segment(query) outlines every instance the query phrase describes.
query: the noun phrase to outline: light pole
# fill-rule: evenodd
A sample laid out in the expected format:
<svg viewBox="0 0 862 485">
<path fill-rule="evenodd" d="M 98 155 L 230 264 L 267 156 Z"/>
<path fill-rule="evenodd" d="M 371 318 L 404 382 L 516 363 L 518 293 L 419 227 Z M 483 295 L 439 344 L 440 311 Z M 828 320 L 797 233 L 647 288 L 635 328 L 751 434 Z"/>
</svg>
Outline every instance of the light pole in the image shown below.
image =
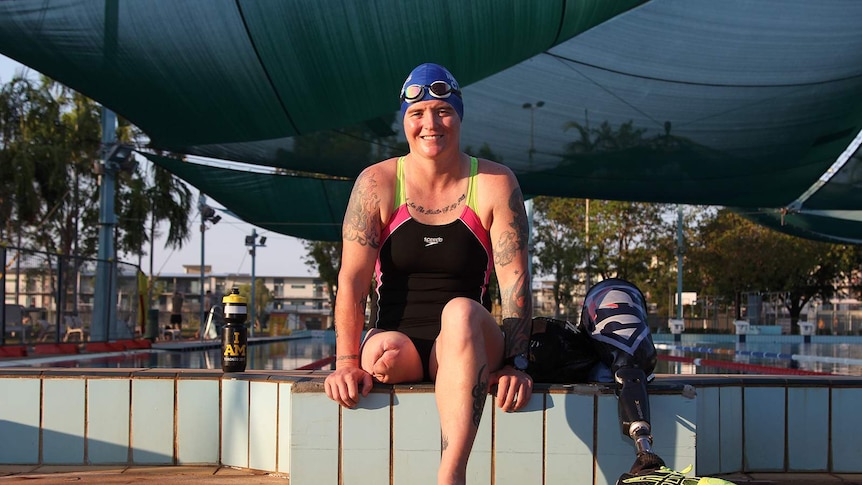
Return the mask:
<svg viewBox="0 0 862 485">
<path fill-rule="evenodd" d="M 522 105 L 522 108 L 530 110 L 530 131 L 528 155 L 528 172 L 532 171 L 533 167 L 534 139 L 534 116 L 535 110 L 544 106 L 544 101 L 538 101 L 534 104 L 527 102 Z M 534 215 L 533 203 L 532 199 L 525 201 L 525 208 L 527 213 L 528 233 L 527 247 L 528 251 L 528 271 L 530 275 L 532 285 L 532 259 L 533 255 L 532 250 L 533 215 Z"/>
<path fill-rule="evenodd" d="M 677 305 L 677 319 L 682 320 L 683 318 L 682 296 L 683 278 L 683 259 L 685 251 L 683 236 L 683 210 L 682 205 L 678 205 L 677 232 Z"/>
<path fill-rule="evenodd" d="M 204 287 L 205 281 L 205 240 L 206 222 L 208 221 L 215 225 L 221 220 L 221 216 L 217 215 L 212 207 L 206 204 L 206 196 L 201 192 L 199 196 L 200 227 L 201 237 L 201 254 L 200 277 L 200 310 L 199 335 L 202 335 L 204 330 L 204 324 L 206 317 L 206 311 L 204 303 L 205 295 L 205 291 Z"/>
<path fill-rule="evenodd" d="M 590 236 L 589 229 L 590 207 L 590 200 L 588 197 L 585 201 L 585 240 L 586 254 L 585 277 L 585 296 L 591 286 L 591 275 L 590 271 L 591 257 Z"/>
<path fill-rule="evenodd" d="M 536 109 L 543 107 L 545 103 L 542 101 L 538 101 L 534 104 L 530 103 L 524 103 L 521 108 L 530 110 L 530 142 L 528 154 L 528 168 L 532 170 L 532 166 L 534 147 L 534 113 Z"/>
<path fill-rule="evenodd" d="M 116 188 L 117 174 L 121 171 L 134 171 L 136 164 L 132 156 L 132 147 L 116 143 L 116 115 L 111 111 L 102 107 L 102 142 L 103 158 L 94 164 L 94 171 L 99 177 L 99 232 L 98 255 L 91 327 L 91 341 L 108 341 L 111 337 L 122 338 L 127 335 L 119 335 L 120 327 L 115 317 L 116 311 L 116 256 L 114 230 L 117 222 L 114 200 Z"/>
<path fill-rule="evenodd" d="M 249 252 L 252 258 L 251 284 L 249 309 L 250 315 L 250 335 L 253 336 L 254 332 L 254 327 L 256 315 L 255 309 L 256 309 L 255 293 L 256 281 L 255 269 L 256 263 L 256 247 L 265 247 L 266 237 L 261 235 L 259 242 L 258 239 L 258 235 L 253 227 L 251 236 L 246 236 L 245 241 L 245 245 L 250 247 Z"/>
</svg>

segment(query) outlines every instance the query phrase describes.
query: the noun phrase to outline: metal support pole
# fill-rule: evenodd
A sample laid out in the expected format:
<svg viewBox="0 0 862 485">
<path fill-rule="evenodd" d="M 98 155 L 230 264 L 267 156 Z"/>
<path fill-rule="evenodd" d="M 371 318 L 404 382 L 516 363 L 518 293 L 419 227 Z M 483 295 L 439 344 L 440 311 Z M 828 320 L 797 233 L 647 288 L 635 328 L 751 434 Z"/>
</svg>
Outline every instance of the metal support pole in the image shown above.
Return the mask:
<svg viewBox="0 0 862 485">
<path fill-rule="evenodd" d="M 5 244 L 0 244 L 0 255 L 4 263 L 4 271 L 0 275 L 0 300 L 0 304 L 2 304 L 2 313 L 0 313 L 0 345 L 5 345 L 6 311 L 6 284 L 8 272 L 5 268 L 6 256 L 6 248 Z M 16 279 L 18 278 L 18 274 L 16 271 Z"/>
<path fill-rule="evenodd" d="M 56 342 L 60 342 L 61 329 L 62 315 L 63 310 L 66 308 L 66 295 L 64 281 L 65 281 L 64 260 L 65 256 L 58 256 L 57 261 L 57 279 L 58 283 L 56 287 L 56 291 L 55 298 L 57 310 L 55 317 L 55 330 Z M 77 313 L 77 304 L 74 309 Z"/>
<path fill-rule="evenodd" d="M 114 227 L 116 223 L 114 200 L 116 187 L 116 179 L 117 169 L 116 164 L 108 159 L 109 150 L 115 141 L 116 114 L 102 106 L 102 167 L 100 177 L 100 197 L 98 259 L 97 264 L 94 296 L 93 319 L 90 326 L 91 332 L 91 340 L 98 341 L 106 341 L 109 333 L 109 326 L 114 325 L 115 300 L 111 290 L 114 286 L 111 281 L 114 274 L 112 267 L 115 263 Z M 58 302 L 57 311 L 63 311 Z"/>
<path fill-rule="evenodd" d="M 256 229 L 253 227 L 251 237 L 252 235 L 251 257 L 252 261 L 251 278 L 251 284 L 249 308 L 250 316 L 250 328 L 249 335 L 254 336 L 254 328 L 256 316 L 256 305 L 255 294 L 256 280 L 255 270 L 256 258 L 257 236 Z"/>
<path fill-rule="evenodd" d="M 199 331 L 203 333 L 203 325 L 206 317 L 204 305 L 205 291 L 204 287 L 205 281 L 205 230 L 206 232 L 205 218 L 203 213 L 203 209 L 206 204 L 206 196 L 202 193 L 200 193 L 199 198 L 200 223 L 201 243 L 200 285 L 200 312 Z"/>
<path fill-rule="evenodd" d="M 677 314 L 677 319 L 683 320 L 682 294 L 683 282 L 683 257 L 685 250 L 684 251 L 683 230 L 683 213 L 682 206 L 678 204 L 677 233 Z"/>
<path fill-rule="evenodd" d="M 591 286 L 591 274 L 590 270 L 591 260 L 590 234 L 589 229 L 590 207 L 590 200 L 588 197 L 585 201 L 585 242 L 586 256 L 585 279 L 585 297 Z"/>
<path fill-rule="evenodd" d="M 533 250 L 532 250 L 534 218 L 534 210 L 533 199 L 525 201 L 525 208 L 527 215 L 528 236 L 526 241 L 528 258 L 527 265 L 527 270 L 530 277 L 531 285 L 533 278 Z M 533 166 L 534 142 L 534 114 L 535 110 L 545 105 L 544 101 L 538 101 L 534 104 L 530 103 L 523 103 L 522 108 L 530 110 L 530 127 L 529 138 L 528 161 L 528 170 L 532 172 Z"/>
</svg>

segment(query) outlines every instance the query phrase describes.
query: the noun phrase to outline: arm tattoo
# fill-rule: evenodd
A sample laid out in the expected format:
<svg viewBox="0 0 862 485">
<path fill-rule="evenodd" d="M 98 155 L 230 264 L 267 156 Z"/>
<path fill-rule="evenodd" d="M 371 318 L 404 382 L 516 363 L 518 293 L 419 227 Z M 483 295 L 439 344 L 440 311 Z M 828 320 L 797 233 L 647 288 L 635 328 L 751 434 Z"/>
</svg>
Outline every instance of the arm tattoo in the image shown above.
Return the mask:
<svg viewBox="0 0 862 485">
<path fill-rule="evenodd" d="M 509 207 L 512 211 L 513 215 L 512 220 L 509 224 L 512 230 L 505 230 L 500 236 L 497 243 L 494 248 L 494 258 L 497 263 L 504 266 L 514 261 L 517 256 L 517 253 L 525 248 L 529 240 L 529 229 L 521 191 L 517 186 L 513 191 L 509 199 Z"/>
<path fill-rule="evenodd" d="M 380 227 L 377 218 L 380 208 L 380 201 L 377 191 L 377 183 L 373 174 L 363 174 L 357 180 L 352 191 L 343 223 L 342 234 L 345 241 L 354 241 L 364 246 L 369 246 L 373 248 L 379 248 L 380 242 Z"/>
<path fill-rule="evenodd" d="M 472 391 L 473 403 L 472 422 L 477 429 L 479 426 L 483 411 L 485 401 L 488 390 L 488 377 L 485 371 L 487 366 L 483 364 L 478 373 L 477 382 Z"/>
<path fill-rule="evenodd" d="M 347 360 L 359 360 L 359 356 L 357 354 L 354 354 L 350 355 L 340 355 L 336 357 L 337 362 L 338 361 Z"/>
<path fill-rule="evenodd" d="M 503 324 L 505 335 L 506 356 L 511 356 L 520 353 L 526 353 L 529 349 L 529 341 L 531 332 L 532 310 L 532 300 L 529 288 L 529 278 L 526 273 L 522 273 L 511 287 L 501 288 Z"/>
</svg>

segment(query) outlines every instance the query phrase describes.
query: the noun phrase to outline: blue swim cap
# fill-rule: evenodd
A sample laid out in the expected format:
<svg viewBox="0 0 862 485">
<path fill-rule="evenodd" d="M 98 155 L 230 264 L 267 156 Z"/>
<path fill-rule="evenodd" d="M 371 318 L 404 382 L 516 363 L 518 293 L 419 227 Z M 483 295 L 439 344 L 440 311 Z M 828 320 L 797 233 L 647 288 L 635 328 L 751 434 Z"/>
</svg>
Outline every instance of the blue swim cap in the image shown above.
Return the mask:
<svg viewBox="0 0 862 485">
<path fill-rule="evenodd" d="M 426 63 L 418 66 L 410 73 L 402 86 L 400 94 L 401 106 L 401 115 L 403 117 L 409 105 L 415 102 L 431 100 L 439 100 L 447 102 L 454 108 L 460 119 L 463 119 L 463 103 L 461 97 L 460 86 L 450 72 L 444 67 L 440 65 L 432 63 Z M 449 85 L 452 91 L 443 97 L 439 94 L 435 95 L 431 90 L 431 84 L 437 81 L 442 81 Z M 418 85 L 424 87 L 421 93 L 421 96 L 409 101 L 405 99 L 405 92 L 410 85 Z"/>
</svg>

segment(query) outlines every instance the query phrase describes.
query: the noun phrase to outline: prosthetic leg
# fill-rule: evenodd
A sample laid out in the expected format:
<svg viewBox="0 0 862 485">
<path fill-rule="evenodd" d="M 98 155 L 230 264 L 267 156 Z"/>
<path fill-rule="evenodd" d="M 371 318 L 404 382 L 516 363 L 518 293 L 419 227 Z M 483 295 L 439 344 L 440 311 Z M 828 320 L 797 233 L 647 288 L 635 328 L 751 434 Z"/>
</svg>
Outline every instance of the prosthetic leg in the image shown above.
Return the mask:
<svg viewBox="0 0 862 485">
<path fill-rule="evenodd" d="M 637 473 L 645 469 L 656 469 L 664 466 L 663 460 L 652 452 L 652 441 L 649 400 L 646 385 L 652 378 L 656 362 L 656 353 L 646 321 L 645 299 L 638 288 L 623 279 L 607 279 L 593 286 L 587 293 L 580 323 L 586 333 L 592 337 L 593 348 L 601 363 L 608 368 L 617 384 L 618 410 L 622 434 L 633 440 L 637 457 L 632 473 Z"/>
<path fill-rule="evenodd" d="M 719 478 L 686 476 L 691 467 L 680 472 L 667 468 L 663 460 L 651 450 L 652 440 L 649 401 L 646 385 L 652 379 L 656 361 L 656 351 L 647 325 L 645 300 L 638 288 L 625 280 L 611 279 L 600 282 L 588 291 L 579 325 L 582 331 L 591 337 L 594 351 L 602 365 L 608 368 L 617 384 L 618 410 L 622 434 L 632 439 L 636 450 L 636 459 L 628 473 L 622 473 L 616 485 L 632 484 L 669 485 L 734 485 Z"/>
</svg>

